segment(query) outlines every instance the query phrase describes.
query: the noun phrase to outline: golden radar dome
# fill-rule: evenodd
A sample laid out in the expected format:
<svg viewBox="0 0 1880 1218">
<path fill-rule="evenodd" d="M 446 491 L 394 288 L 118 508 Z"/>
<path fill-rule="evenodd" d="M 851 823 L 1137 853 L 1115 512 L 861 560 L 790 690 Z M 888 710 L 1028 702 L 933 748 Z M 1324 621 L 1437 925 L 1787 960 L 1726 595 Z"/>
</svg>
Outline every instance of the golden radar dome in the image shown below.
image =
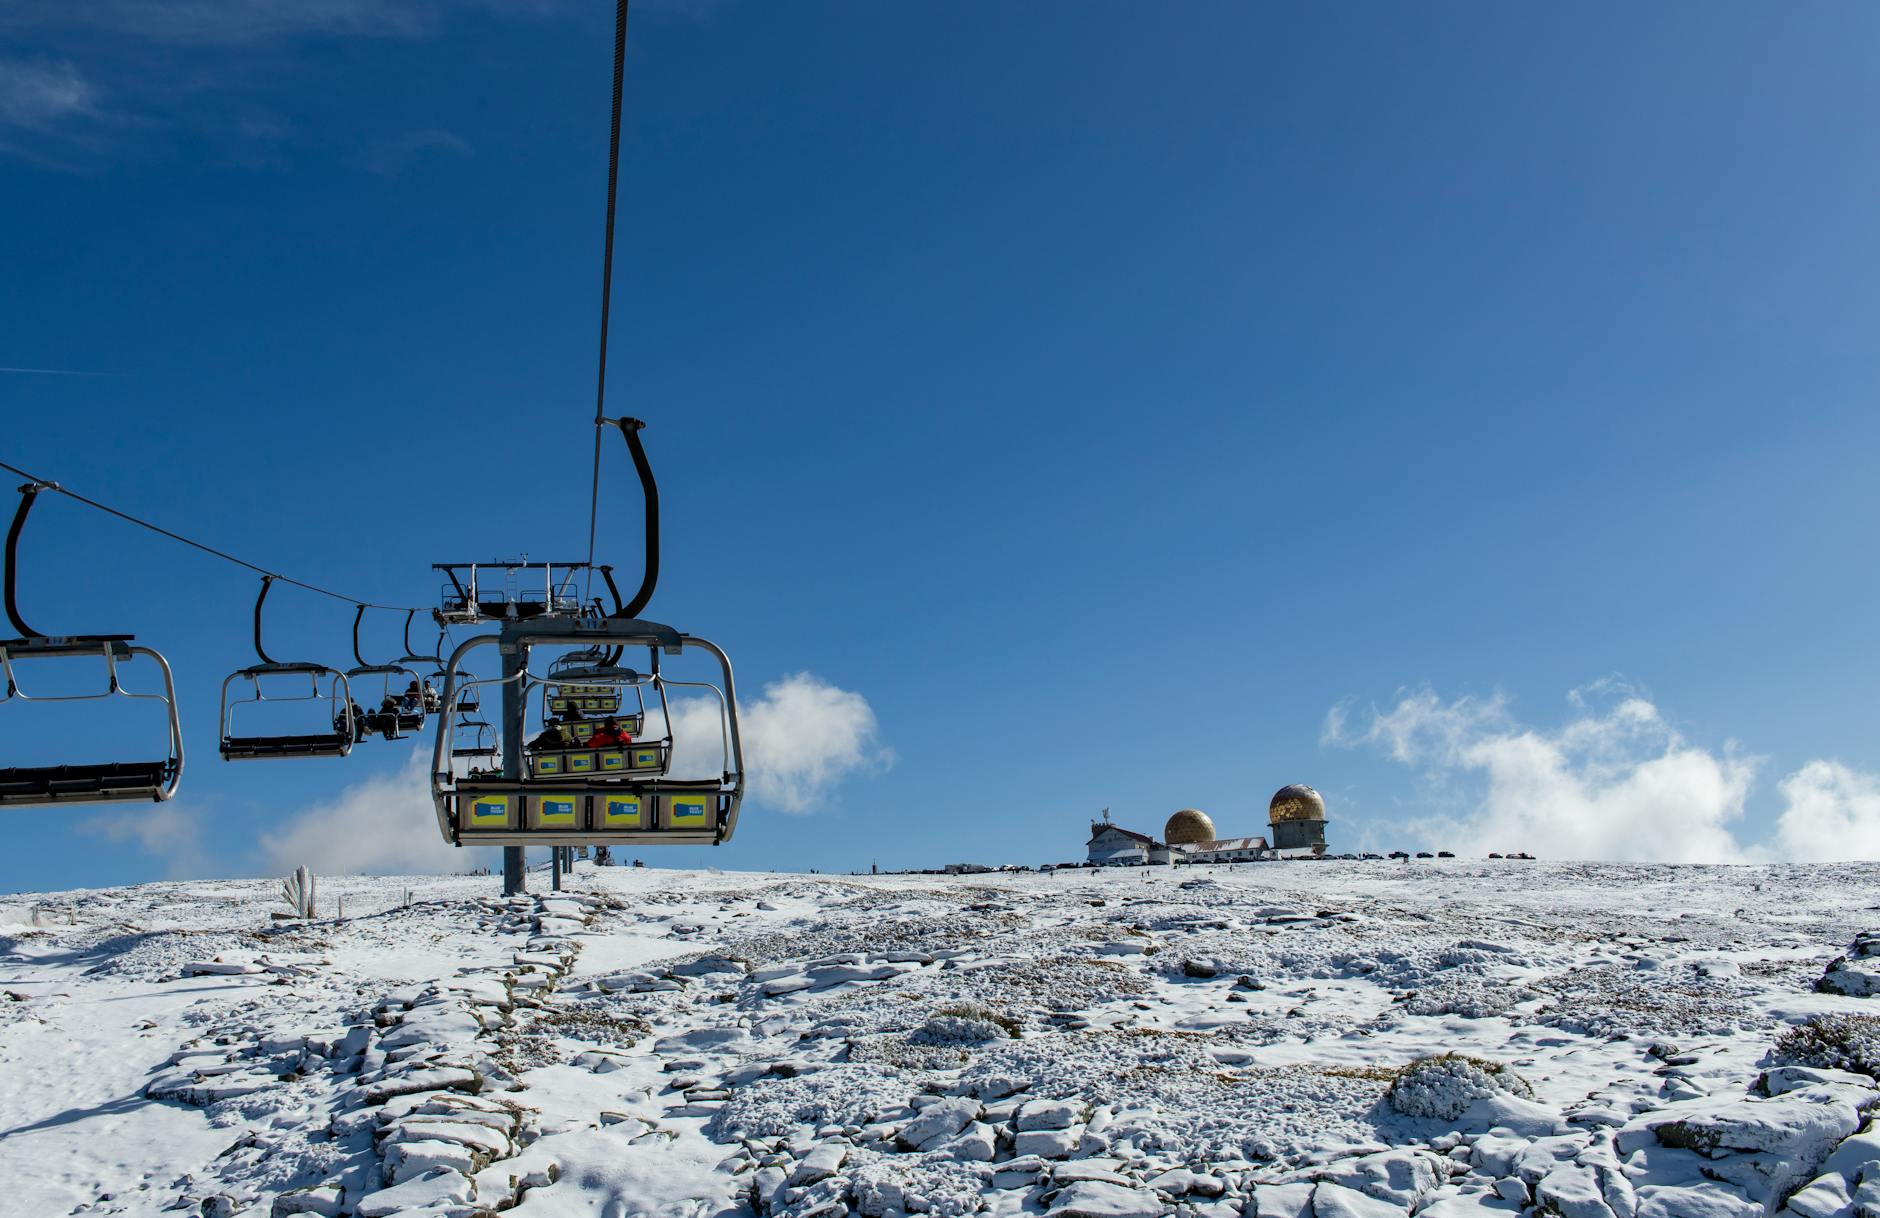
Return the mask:
<svg viewBox="0 0 1880 1218">
<path fill-rule="evenodd" d="M 1197 809 L 1188 808 L 1177 811 L 1166 823 L 1164 838 L 1168 845 L 1186 845 L 1214 841 L 1217 837 L 1215 826 L 1205 813 Z"/>
<path fill-rule="evenodd" d="M 1273 796 L 1269 806 L 1270 822 L 1274 824 L 1296 821 L 1325 821 L 1326 811 L 1324 800 L 1314 788 L 1301 784 L 1290 784 L 1281 789 Z"/>
</svg>

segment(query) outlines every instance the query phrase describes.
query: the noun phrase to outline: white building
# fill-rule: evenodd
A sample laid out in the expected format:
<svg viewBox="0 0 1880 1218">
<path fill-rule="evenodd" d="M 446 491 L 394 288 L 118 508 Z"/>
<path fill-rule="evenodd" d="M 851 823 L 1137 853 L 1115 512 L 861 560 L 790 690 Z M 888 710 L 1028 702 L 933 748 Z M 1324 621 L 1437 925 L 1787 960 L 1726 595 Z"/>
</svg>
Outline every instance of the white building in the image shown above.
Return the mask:
<svg viewBox="0 0 1880 1218">
<path fill-rule="evenodd" d="M 1178 846 L 1174 848 L 1183 861 L 1193 863 L 1228 863 L 1257 860 L 1273 856 L 1265 837 L 1249 836 L 1200 842 Z"/>
<path fill-rule="evenodd" d="M 1107 821 L 1092 822 L 1090 839 L 1087 845 L 1087 861 L 1094 865 L 1134 865 L 1165 864 L 1171 861 L 1170 848 L 1149 836 L 1125 829 Z"/>
</svg>

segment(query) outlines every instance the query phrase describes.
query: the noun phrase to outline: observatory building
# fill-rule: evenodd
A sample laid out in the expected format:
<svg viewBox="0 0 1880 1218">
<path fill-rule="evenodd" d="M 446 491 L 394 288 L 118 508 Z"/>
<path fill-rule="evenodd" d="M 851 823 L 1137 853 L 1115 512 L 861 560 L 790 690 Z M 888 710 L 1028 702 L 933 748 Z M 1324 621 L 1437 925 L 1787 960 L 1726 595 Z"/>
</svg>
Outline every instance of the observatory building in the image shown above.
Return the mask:
<svg viewBox="0 0 1880 1218">
<path fill-rule="evenodd" d="M 1268 806 L 1273 848 L 1278 851 L 1309 851 L 1314 854 L 1323 854 L 1326 849 L 1326 810 L 1324 800 L 1314 788 L 1301 784 L 1289 784 L 1275 793 Z"/>
<path fill-rule="evenodd" d="M 1219 838 L 1211 818 L 1199 809 L 1185 808 L 1174 813 L 1166 823 L 1164 836 L 1173 855 L 1181 861 L 1196 863 L 1224 863 L 1250 861 L 1265 858 L 1269 853 L 1266 840 L 1260 837 Z"/>
<path fill-rule="evenodd" d="M 1213 841 L 1217 836 L 1216 829 L 1210 817 L 1198 809 L 1186 808 L 1174 813 L 1166 822 L 1164 840 L 1172 847 L 1190 846 Z"/>
</svg>

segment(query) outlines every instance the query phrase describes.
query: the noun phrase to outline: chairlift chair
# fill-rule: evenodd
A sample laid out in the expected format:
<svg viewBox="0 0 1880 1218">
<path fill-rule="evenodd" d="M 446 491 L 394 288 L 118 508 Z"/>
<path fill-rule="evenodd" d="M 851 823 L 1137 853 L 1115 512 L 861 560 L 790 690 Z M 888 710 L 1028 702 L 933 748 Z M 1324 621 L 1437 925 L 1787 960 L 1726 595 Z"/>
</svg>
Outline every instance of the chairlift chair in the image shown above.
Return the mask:
<svg viewBox="0 0 1880 1218">
<path fill-rule="evenodd" d="M 671 716 L 658 670 L 658 651 L 651 651 L 653 673 L 642 674 L 607 661 L 617 658 L 622 648 L 604 652 L 582 651 L 555 660 L 546 679 L 528 682 L 543 685 L 543 722 L 558 718 L 561 735 L 574 738 L 560 746 L 525 750 L 523 764 L 533 778 L 560 780 L 579 779 L 589 774 L 655 776 L 666 774 L 671 759 Z M 647 710 L 644 690 L 649 684 L 656 689 L 667 733 L 659 740 L 643 737 Z M 616 746 L 596 747 L 591 742 L 597 730 L 610 719 L 632 740 Z M 624 690 L 632 689 L 639 708 L 633 713 L 620 713 Z"/>
<path fill-rule="evenodd" d="M 582 606 L 530 620 L 510 617 L 499 632 L 469 639 L 454 649 L 446 668 L 444 701 L 451 704 L 462 689 L 493 684 L 504 688 L 503 764 L 496 774 L 456 775 L 449 761 L 450 735 L 440 726 L 435 747 L 431 790 L 440 831 L 454 845 L 720 844 L 734 835 L 744 788 L 744 767 L 733 672 L 727 655 L 714 643 L 638 617 L 653 595 L 659 568 L 659 507 L 656 483 L 638 434 L 644 424 L 634 419 L 605 419 L 625 436 L 645 497 L 645 574 L 638 592 L 623 605 L 610 568 L 599 566 L 616 608 L 609 616 Z M 723 762 L 718 774 L 680 777 L 669 775 L 672 716 L 667 714 L 668 736 L 656 749 L 656 763 L 642 770 L 627 762 L 609 769 L 601 750 L 563 750 L 568 765 L 549 773 L 541 763 L 552 750 L 529 756 L 524 749 L 524 721 L 532 687 L 543 685 L 545 709 L 554 706 L 550 690 L 591 685 L 617 690 L 652 685 L 663 701 L 666 681 L 659 673 L 659 656 L 680 654 L 695 647 L 716 658 L 723 682 L 669 682 L 707 689 L 717 697 Z M 479 648 L 500 644 L 505 674 L 492 679 L 466 675 L 466 662 Z M 539 677 L 528 669 L 529 651 L 533 648 L 576 648 Z M 644 675 L 618 666 L 625 649 L 648 647 L 653 671 Z M 577 753 L 588 758 L 582 770 L 572 768 Z"/>
<path fill-rule="evenodd" d="M 440 730 L 434 755 L 433 796 L 441 834 L 457 845 L 594 845 L 618 843 L 715 844 L 732 839 L 743 792 L 743 764 L 733 677 L 729 659 L 714 643 L 653 622 L 611 619 L 513 623 L 500 635 L 477 636 L 457 647 L 447 668 L 445 695 L 449 701 L 465 683 L 501 684 L 502 679 L 468 677 L 464 664 L 477 648 L 500 642 L 519 643 L 522 647 L 579 644 L 601 635 L 624 646 L 653 646 L 670 655 L 695 647 L 717 658 L 723 683 L 684 682 L 714 692 L 719 703 L 723 765 L 716 775 L 675 777 L 667 773 L 671 747 L 663 741 L 654 749 L 658 762 L 638 771 L 630 764 L 605 769 L 600 754 L 616 750 L 562 750 L 555 769 L 542 768 L 548 753 L 525 754 L 518 723 L 505 724 L 504 764 L 498 773 L 463 777 L 452 772 L 450 734 Z M 535 683 L 525 668 L 511 679 Z M 577 756 L 587 757 L 580 770 L 571 768 Z"/>
<path fill-rule="evenodd" d="M 588 567 L 582 562 L 530 562 L 525 559 L 510 561 L 434 564 L 434 570 L 443 571 L 448 581 L 440 588 L 440 608 L 434 613 L 440 625 L 522 620 L 581 612 L 582 606 L 575 589 L 575 573 Z M 489 571 L 501 571 L 500 584 L 486 576 Z M 533 586 L 534 574 L 540 573 L 541 586 Z"/>
<path fill-rule="evenodd" d="M 450 755 L 456 759 L 471 759 L 494 760 L 500 755 L 499 743 L 492 725 L 488 721 L 459 718 L 454 725 L 454 736 Z M 465 732 L 470 733 L 468 743 L 464 743 Z"/>
<path fill-rule="evenodd" d="M 363 731 L 346 674 L 327 665 L 310 662 L 281 662 L 271 659 L 262 646 L 262 609 L 274 576 L 264 576 L 254 612 L 254 647 L 262 662 L 231 674 L 222 683 L 220 752 L 225 761 L 347 756 Z M 281 735 L 241 735 L 234 730 L 237 707 L 270 703 L 326 701 L 334 731 Z M 262 688 L 265 677 L 307 677 L 310 692 L 295 697 L 267 696 Z M 231 687 L 244 680 L 252 691 L 250 696 L 231 699 Z M 326 693 L 320 692 L 323 679 L 328 684 Z"/>
<path fill-rule="evenodd" d="M 440 695 L 432 684 L 432 678 L 442 681 L 444 661 L 442 657 L 443 646 L 447 637 L 446 631 L 440 629 L 433 655 L 419 655 L 414 652 L 410 638 L 410 630 L 417 613 L 417 609 L 409 609 L 407 613 L 403 634 L 405 653 L 395 662 L 401 665 L 429 665 L 433 671 L 420 678 L 421 704 L 426 714 L 441 712 L 443 708 Z"/>
<path fill-rule="evenodd" d="M 622 730 L 637 738 L 644 733 L 647 708 L 644 692 L 646 685 L 657 680 L 617 666 L 621 649 L 586 648 L 556 658 L 549 666 L 547 681 L 543 682 L 542 714 L 545 721 L 551 718 L 562 720 L 564 728 L 581 725 L 585 721 L 616 720 Z M 638 707 L 630 712 L 624 709 L 626 689 L 632 689 Z M 656 671 L 658 653 L 654 652 L 654 666 Z"/>
<path fill-rule="evenodd" d="M 18 541 L 36 497 L 49 484 L 29 483 L 20 488 L 22 498 L 8 534 L 5 554 L 4 603 L 8 618 L 21 637 L 0 642 L 0 672 L 4 673 L 5 691 L 0 703 L 96 700 L 117 696 L 163 703 L 168 721 L 168 749 L 163 760 L 0 767 L 0 806 L 36 806 L 146 800 L 162 802 L 174 796 L 180 783 L 184 760 L 181 728 L 172 672 L 166 659 L 156 650 L 135 644 L 133 635 L 45 636 L 25 624 L 18 609 L 16 595 Z M 88 656 L 104 659 L 108 686 L 102 692 L 56 695 L 28 695 L 20 685 L 15 665 L 22 661 L 60 660 Z M 119 666 L 139 658 L 150 659 L 162 676 L 164 693 L 132 693 L 119 679 Z"/>
<path fill-rule="evenodd" d="M 368 720 L 379 719 L 382 738 L 393 740 L 406 733 L 421 732 L 425 719 L 422 697 L 415 711 L 408 709 L 404 702 L 404 696 L 411 686 L 418 686 L 421 692 L 423 683 L 417 671 L 408 667 L 401 661 L 384 664 L 370 664 L 363 659 L 360 648 L 360 627 L 366 607 L 361 605 L 357 607 L 353 629 L 353 650 L 357 665 L 345 672 L 349 683 L 360 679 L 378 677 L 383 680 L 380 709 L 366 710 Z M 393 705 L 391 730 L 385 730 L 383 722 L 383 704 L 388 701 Z M 394 681 L 397 677 L 405 679 L 394 693 Z M 407 655 L 411 651 L 407 633 Z M 428 657 L 412 657 L 421 662 Z"/>
</svg>

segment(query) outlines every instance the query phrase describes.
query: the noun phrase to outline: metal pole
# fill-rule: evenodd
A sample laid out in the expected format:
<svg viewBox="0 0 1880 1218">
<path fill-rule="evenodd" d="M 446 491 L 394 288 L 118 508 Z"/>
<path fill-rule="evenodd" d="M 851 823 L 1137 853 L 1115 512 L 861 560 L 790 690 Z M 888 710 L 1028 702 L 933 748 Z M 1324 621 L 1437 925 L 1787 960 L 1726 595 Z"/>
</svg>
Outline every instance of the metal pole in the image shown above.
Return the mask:
<svg viewBox="0 0 1880 1218">
<path fill-rule="evenodd" d="M 563 847 L 556 846 L 551 848 L 551 863 L 552 889 L 559 892 L 562 888 L 563 866 Z"/>
<path fill-rule="evenodd" d="M 511 637 L 511 629 L 506 624 L 499 647 L 501 662 L 503 774 L 513 780 L 523 773 L 522 749 L 525 731 L 524 698 L 519 675 L 526 666 L 526 653 L 523 643 Z M 504 896 L 512 896 L 526 892 L 525 847 L 507 845 L 503 850 Z"/>
</svg>

